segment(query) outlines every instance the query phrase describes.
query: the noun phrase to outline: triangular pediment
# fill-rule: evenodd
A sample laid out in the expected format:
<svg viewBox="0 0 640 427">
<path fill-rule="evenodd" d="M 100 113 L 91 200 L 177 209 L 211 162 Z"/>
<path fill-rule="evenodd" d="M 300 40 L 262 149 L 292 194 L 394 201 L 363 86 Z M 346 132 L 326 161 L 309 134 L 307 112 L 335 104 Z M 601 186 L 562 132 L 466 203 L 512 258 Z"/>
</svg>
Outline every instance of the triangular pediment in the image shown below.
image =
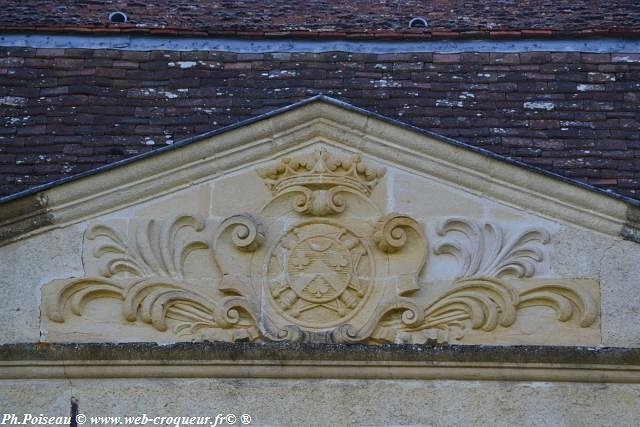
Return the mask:
<svg viewBox="0 0 640 427">
<path fill-rule="evenodd" d="M 82 271 L 61 274 L 42 286 L 42 334 L 52 341 L 134 341 L 195 339 L 234 340 L 296 340 L 318 342 L 449 342 L 515 344 L 600 344 L 599 278 L 571 265 L 576 249 L 564 242 L 618 238 L 633 229 L 629 202 L 442 137 L 424 132 L 322 96 L 244 123 L 185 141 L 172 147 L 4 202 L 6 217 L 13 218 L 14 234 L 7 233 L 6 243 L 61 229 L 70 236 L 64 245 L 81 250 Z"/>
<path fill-rule="evenodd" d="M 637 203 L 633 200 L 603 192 L 594 188 L 499 156 L 490 152 L 430 133 L 323 96 L 318 96 L 283 109 L 216 131 L 194 137 L 168 147 L 22 193 L 0 199 L 3 210 L 0 220 L 0 238 L 4 243 L 63 224 L 69 224 L 147 201 L 202 182 L 240 171 L 320 143 L 365 156 L 407 172 L 439 182 L 447 186 L 530 213 L 611 234 L 637 240 Z M 418 199 L 430 196 L 419 190 Z"/>
</svg>

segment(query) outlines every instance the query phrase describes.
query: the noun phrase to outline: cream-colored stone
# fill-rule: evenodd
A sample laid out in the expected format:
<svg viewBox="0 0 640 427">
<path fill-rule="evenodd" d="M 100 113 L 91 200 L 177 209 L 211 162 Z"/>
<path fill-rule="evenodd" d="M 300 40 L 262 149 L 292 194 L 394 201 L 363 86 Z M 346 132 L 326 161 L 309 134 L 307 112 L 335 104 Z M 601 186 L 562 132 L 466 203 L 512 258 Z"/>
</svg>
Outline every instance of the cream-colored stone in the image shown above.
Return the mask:
<svg viewBox="0 0 640 427">
<path fill-rule="evenodd" d="M 603 234 L 590 232 L 586 230 L 574 227 L 565 226 L 552 236 L 553 258 L 551 258 L 551 267 L 554 272 L 561 276 L 586 277 L 592 277 L 596 278 L 601 277 L 603 258 L 607 250 L 619 240 L 610 236 Z"/>
<path fill-rule="evenodd" d="M 118 215 L 122 215 L 123 212 L 130 211 L 132 216 L 140 218 L 156 218 L 174 216 L 184 212 L 200 212 L 204 213 L 208 212 L 211 204 L 210 196 L 212 190 L 210 184 L 206 183 L 188 187 L 177 192 L 150 200 L 150 201 L 133 206 L 132 208 L 118 211 Z"/>
<path fill-rule="evenodd" d="M 0 342 L 37 342 L 40 338 L 40 287 L 53 279 L 84 275 L 81 258 L 82 242 L 82 235 L 85 225 L 79 224 L 74 226 L 52 231 L 48 233 L 0 247 L 0 298 L 2 302 L 0 309 Z"/>
<path fill-rule="evenodd" d="M 604 345 L 613 346 L 640 347 L 640 262 L 640 248 L 638 244 L 626 241 L 617 241 L 612 246 L 605 248 L 601 261 L 602 293 L 603 329 Z"/>
<path fill-rule="evenodd" d="M 436 427 L 456 425 L 529 426 L 633 426 L 640 417 L 640 386 L 632 384 L 586 384 L 574 383 L 475 381 L 349 380 L 191 379 L 122 380 L 74 380 L 66 382 L 23 381 L 0 381 L 0 405 L 5 412 L 18 413 L 33 412 L 67 416 L 70 408 L 61 404 L 71 394 L 78 398 L 79 412 L 88 416 L 129 416 L 146 414 L 150 417 L 187 416 L 211 416 L 233 414 L 239 418 L 243 414 L 249 414 L 254 426 L 318 426 L 331 425 L 374 426 L 432 426 Z"/>
<path fill-rule="evenodd" d="M 458 266 L 448 270 L 447 278 L 474 277 L 490 277 L 515 276 L 521 278 L 547 276 L 549 257 L 549 245 L 550 235 L 549 228 L 545 226 L 536 226 L 526 223 L 517 224 L 490 220 L 482 221 L 453 216 L 440 221 L 434 221 L 432 233 L 434 243 L 432 251 L 441 261 L 443 257 L 458 261 Z"/>
<path fill-rule="evenodd" d="M 255 170 L 250 169 L 227 176 L 223 176 L 216 180 L 213 188 L 211 210 L 212 215 L 222 218 L 225 218 L 238 213 L 247 212 L 257 212 L 270 200 L 270 196 L 269 192 Z"/>
<path fill-rule="evenodd" d="M 394 168 L 390 185 L 392 189 L 389 194 L 393 204 L 390 208 L 395 211 L 403 212 L 422 219 L 437 217 L 461 216 L 480 217 L 484 216 L 486 203 L 480 198 L 451 186 L 446 186 L 430 178 L 419 176 Z"/>
<path fill-rule="evenodd" d="M 166 338 L 162 335 L 140 332 L 130 324 L 140 317 L 144 323 L 150 323 L 157 332 L 167 331 L 167 319 L 181 319 L 185 321 L 182 326 L 194 334 L 204 324 L 216 327 L 225 322 L 236 324 L 228 311 L 233 307 L 224 305 L 228 298 L 213 302 L 207 292 L 215 294 L 215 282 L 220 280 L 219 270 L 211 257 L 204 253 L 211 245 L 206 221 L 201 216 L 177 215 L 165 219 L 133 219 L 127 222 L 118 219 L 113 226 L 97 222 L 91 225 L 85 235 L 85 248 L 83 259 L 87 276 L 64 280 L 54 280 L 43 289 L 43 310 L 46 320 L 42 324 L 49 340 L 76 341 L 106 340 L 119 341 L 149 340 L 158 337 L 158 341 L 179 340 L 180 330 L 174 330 L 175 335 Z M 71 324 L 57 331 L 55 322 L 63 322 L 70 312 L 80 315 L 92 308 L 88 303 L 94 299 L 109 297 L 111 303 L 100 306 L 93 313 L 87 327 Z M 121 308 L 114 310 L 113 300 L 121 302 Z M 192 258 L 194 253 L 201 256 L 195 264 Z M 105 320 L 105 313 L 111 313 L 112 321 Z"/>
<path fill-rule="evenodd" d="M 637 261 L 640 257 L 640 245 L 583 229 L 566 226 L 552 237 L 553 255 L 551 259 L 551 269 L 561 277 L 591 277 L 600 281 L 602 300 L 602 326 L 603 344 L 609 346 L 626 346 L 635 347 L 640 346 L 640 295 L 637 291 L 640 281 L 640 265 Z"/>
<path fill-rule="evenodd" d="M 58 417 L 58 416 L 65 417 L 70 415 L 71 398 L 74 394 L 73 388 L 68 380 L 53 380 L 43 381 L 22 379 L 20 380 L 12 380 L 0 381 L 0 408 L 4 409 L 0 415 L 0 423 L 5 414 L 15 414 L 21 422 L 25 414 L 29 414 L 35 416 L 44 415 Z M 8 419 L 4 422 L 8 424 Z"/>
<path fill-rule="evenodd" d="M 81 342 L 289 340 L 382 343 L 428 343 L 640 346 L 640 245 L 617 238 L 626 219 L 625 203 L 355 112 L 319 102 L 125 166 L 43 192 L 53 224 L 18 236 L 19 241 L 0 247 L 1 342 Z M 640 373 L 635 365 L 606 365 L 358 361 L 153 361 L 116 359 L 108 361 L 1 361 L 0 368 L 0 379 L 0 405 L 5 411 L 68 415 L 71 396 L 78 398 L 80 412 L 89 415 L 181 415 L 252 414 L 254 425 L 635 425 L 640 417 L 638 385 Z M 282 163 L 284 156 L 298 163 Z"/>
<path fill-rule="evenodd" d="M 131 322 L 126 320 L 123 315 L 122 299 L 115 298 L 104 298 L 88 301 L 83 307 L 82 316 L 70 315 L 65 316 L 65 328 L 60 328 L 59 324 L 53 321 L 47 316 L 42 316 L 41 325 L 42 334 L 41 341 L 48 342 L 159 342 L 170 342 L 183 341 L 178 336 L 177 340 L 175 334 L 160 331 L 143 323 Z"/>
<path fill-rule="evenodd" d="M 465 344 L 524 345 L 554 345 L 567 346 L 580 345 L 596 346 L 601 344 L 600 315 L 598 304 L 599 298 L 599 290 L 597 281 L 581 279 L 560 280 L 530 279 L 515 280 L 511 279 L 503 279 L 517 295 L 512 304 L 515 311 L 513 318 L 509 318 L 509 307 L 498 306 L 498 311 L 489 306 L 487 312 L 497 317 L 498 323 L 494 328 L 488 327 L 488 323 L 472 322 L 478 326 L 460 331 L 460 342 Z M 440 282 L 431 283 L 430 294 L 450 292 L 451 284 Z M 497 302 L 501 300 L 485 290 L 481 295 L 493 298 Z M 480 281 L 476 284 L 485 287 L 491 283 Z"/>
<path fill-rule="evenodd" d="M 137 210 L 141 217 L 121 218 L 114 214 L 109 222 L 93 221 L 85 235 L 83 258 L 86 277 L 54 281 L 43 289 L 43 326 L 48 340 L 108 341 L 217 339 L 221 340 L 254 339 L 305 341 L 418 343 L 441 342 L 516 344 L 599 344 L 599 294 L 597 281 L 552 278 L 545 282 L 532 282 L 525 279 L 549 276 L 550 227 L 544 220 L 535 225 L 516 222 L 528 217 L 505 207 L 501 223 L 453 216 L 438 218 L 449 209 L 454 210 L 458 200 L 471 200 L 481 206 L 487 203 L 454 189 L 446 203 L 442 184 L 436 185 L 446 206 L 421 204 L 416 211 L 429 230 L 429 238 L 425 238 L 425 226 L 407 214 L 386 214 L 369 198 L 373 190 L 385 179 L 386 169 L 346 152 L 329 152 L 323 143 L 315 151 L 285 157 L 262 167 L 213 183 L 213 213 L 220 215 L 235 208 L 248 209 L 251 213 L 236 212 L 220 223 L 196 213 L 176 213 L 175 208 L 161 210 L 168 200 L 155 205 L 159 218 L 145 218 L 150 210 Z M 94 310 L 85 320 L 90 326 L 64 320 Z M 203 212 L 203 205 L 190 204 L 184 190 L 176 200 Z M 214 206 L 234 197 L 231 190 L 243 195 L 222 208 Z M 138 322 L 150 324 L 155 331 L 140 333 Z M 272 192 L 266 204 L 250 195 L 267 193 Z M 108 316 L 121 301 L 122 315 Z M 109 304 L 87 303 L 110 296 Z M 435 274 L 421 273 L 435 265 Z M 414 176 L 407 183 L 414 186 L 419 177 Z M 198 199 L 202 186 L 191 194 Z M 545 307 L 539 317 L 531 312 Z"/>
</svg>

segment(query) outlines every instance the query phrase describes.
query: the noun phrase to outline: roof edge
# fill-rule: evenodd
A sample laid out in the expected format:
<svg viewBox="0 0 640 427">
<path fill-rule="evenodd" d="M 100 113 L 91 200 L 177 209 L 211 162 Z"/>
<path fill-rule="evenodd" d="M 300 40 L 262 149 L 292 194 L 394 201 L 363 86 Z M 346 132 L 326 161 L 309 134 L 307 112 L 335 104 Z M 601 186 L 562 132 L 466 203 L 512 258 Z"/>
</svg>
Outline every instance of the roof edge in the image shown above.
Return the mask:
<svg viewBox="0 0 640 427">
<path fill-rule="evenodd" d="M 37 194 L 55 187 L 122 166 L 130 164 L 156 155 L 175 150 L 195 142 L 205 139 L 236 129 L 270 118 L 294 109 L 320 100 L 342 102 L 322 95 L 317 95 L 271 111 L 233 124 L 182 139 L 170 145 L 165 146 L 92 169 L 30 188 L 7 196 L 0 197 L 0 205 L 19 199 Z"/>
<path fill-rule="evenodd" d="M 609 53 L 640 53 L 640 39 L 607 36 L 550 38 L 544 39 L 525 37 L 517 39 L 485 38 L 426 39 L 406 38 L 387 39 L 383 38 L 344 38 L 336 37 L 318 38 L 292 37 L 272 38 L 226 35 L 184 35 L 176 38 L 162 35 L 127 33 L 94 33 L 84 34 L 70 33 L 4 32 L 0 28 L 0 45 L 8 48 L 122 50 L 127 51 L 215 51 L 239 53 L 308 53 L 341 52 L 383 54 L 428 52 L 439 53 L 485 53 L 502 52 L 507 53 L 547 51 L 552 52 Z"/>
<path fill-rule="evenodd" d="M 78 26 L 68 25 L 24 25 L 2 26 L 0 32 L 55 34 L 130 34 L 175 37 L 223 37 L 281 39 L 287 38 L 308 39 L 387 40 L 448 40 L 471 39 L 493 39 L 514 40 L 527 38 L 534 39 L 578 38 L 585 39 L 596 37 L 610 37 L 636 39 L 640 39 L 640 28 L 619 28 L 603 29 L 589 28 L 578 30 L 535 29 L 477 29 L 469 30 L 419 29 L 343 30 L 298 30 L 276 29 L 263 30 L 219 29 L 194 29 L 186 27 L 174 26 L 152 27 L 139 27 L 134 24 L 103 24 Z"/>
<path fill-rule="evenodd" d="M 480 147 L 474 146 L 404 122 L 368 110 L 326 95 L 319 94 L 294 103 L 242 121 L 210 131 L 182 139 L 171 145 L 163 147 L 73 175 L 43 184 L 6 196 L 0 197 L 0 205 L 50 189 L 57 186 L 106 171 L 163 153 L 178 149 L 192 143 L 258 122 L 287 112 L 315 102 L 323 102 L 379 120 L 441 141 L 504 162 L 521 167 L 533 172 L 544 175 L 623 202 L 631 206 L 640 208 L 640 201 L 616 192 L 605 190 L 583 182 L 498 154 Z"/>
<path fill-rule="evenodd" d="M 331 139 L 350 141 L 369 155 L 453 184 L 476 194 L 486 196 L 521 209 L 640 243 L 640 201 L 592 186 L 399 121 L 324 95 L 317 95 L 269 112 L 225 127 L 184 139 L 172 145 L 17 193 L 0 199 L 4 214 L 0 216 L 0 244 L 5 244 L 51 228 L 67 225 L 95 216 L 100 212 L 108 212 L 146 200 L 156 194 L 185 187 L 208 177 L 215 171 L 231 170 L 293 148 L 306 139 L 323 135 Z M 162 162 L 148 163 L 144 170 L 132 166 L 137 163 L 181 149 L 185 150 L 172 172 L 181 172 L 173 179 Z M 108 174 L 105 182 L 91 181 L 95 187 L 90 188 L 78 182 L 102 173 Z M 235 158 L 225 163 L 220 160 L 228 154 L 244 152 L 247 159 L 240 162 Z M 201 146 L 194 143 L 215 137 L 223 138 L 218 142 Z M 534 173 L 541 178 L 532 180 L 528 173 Z M 162 178 L 151 184 L 150 177 Z M 493 166 L 482 159 L 498 162 Z M 463 150 L 452 152 L 450 146 Z M 416 134 L 430 139 L 423 141 Z"/>
</svg>

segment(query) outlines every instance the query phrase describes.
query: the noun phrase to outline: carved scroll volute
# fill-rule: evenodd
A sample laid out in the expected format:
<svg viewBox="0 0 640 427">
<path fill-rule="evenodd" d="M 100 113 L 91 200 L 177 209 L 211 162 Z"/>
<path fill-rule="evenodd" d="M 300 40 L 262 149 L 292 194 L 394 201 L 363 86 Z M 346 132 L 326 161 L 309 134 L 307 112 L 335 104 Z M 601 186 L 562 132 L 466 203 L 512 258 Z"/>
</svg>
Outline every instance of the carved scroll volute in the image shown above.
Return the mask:
<svg viewBox="0 0 640 427">
<path fill-rule="evenodd" d="M 388 272 L 389 278 L 394 281 L 398 291 L 398 295 L 405 295 L 419 289 L 418 277 L 426 262 L 426 253 L 427 243 L 420 225 L 409 216 L 396 213 L 391 213 L 379 219 L 374 228 L 373 239 L 378 249 L 386 253 L 389 260 L 389 268 Z"/>
<path fill-rule="evenodd" d="M 237 291 L 244 294 L 250 283 L 250 261 L 253 253 L 263 244 L 265 237 L 264 227 L 258 219 L 246 213 L 229 217 L 221 223 L 214 241 L 214 247 L 218 263 L 223 275 L 221 290 Z"/>
<path fill-rule="evenodd" d="M 295 186 L 284 191 L 283 194 L 295 192 L 296 196 L 293 200 L 293 210 L 304 215 L 327 216 L 342 213 L 345 209 L 346 205 L 345 198 L 340 194 L 349 188 L 341 186 L 332 187 L 328 190 L 321 189 L 317 190 L 312 190 L 303 186 Z"/>
</svg>

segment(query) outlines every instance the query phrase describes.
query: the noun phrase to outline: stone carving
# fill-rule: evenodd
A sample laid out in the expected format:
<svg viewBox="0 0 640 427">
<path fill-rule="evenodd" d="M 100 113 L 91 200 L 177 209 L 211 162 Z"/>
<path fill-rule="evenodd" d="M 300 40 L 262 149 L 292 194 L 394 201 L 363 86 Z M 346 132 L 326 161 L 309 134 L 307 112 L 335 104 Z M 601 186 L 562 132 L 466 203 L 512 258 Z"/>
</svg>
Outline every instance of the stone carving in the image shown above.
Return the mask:
<svg viewBox="0 0 640 427">
<path fill-rule="evenodd" d="M 534 279 L 545 259 L 549 233 L 542 229 L 529 228 L 509 234 L 497 225 L 460 218 L 447 219 L 436 230 L 441 239 L 431 248 L 435 256 L 455 256 L 461 267 L 439 294 L 429 296 L 428 289 L 436 283 L 420 283 L 419 278 L 428 262 L 429 246 L 421 224 L 408 215 L 382 213 L 369 197 L 386 170 L 366 165 L 358 155 L 332 154 L 322 148 L 309 155 L 284 159 L 258 172 L 273 197 L 260 212 L 233 214 L 212 231 L 206 220 L 196 215 L 183 215 L 162 220 L 129 220 L 127 231 L 113 224 L 95 224 L 85 235 L 89 250 L 84 251 L 87 277 L 55 281 L 43 287 L 44 314 L 54 322 L 63 322 L 69 313 L 81 316 L 88 301 L 108 297 L 120 299 L 124 321 L 148 323 L 157 330 L 184 335 L 192 339 L 231 340 L 278 340 L 349 343 L 354 342 L 385 343 L 463 342 L 467 333 L 473 330 L 488 332 L 514 325 L 521 310 L 539 306 L 553 309 L 559 322 L 575 321 L 576 327 L 589 328 L 599 320 L 598 305 L 591 293 L 563 280 Z M 199 254 L 200 262 L 189 261 Z"/>
<path fill-rule="evenodd" d="M 196 239 L 188 241 L 180 239 L 180 232 L 187 227 L 200 232 L 204 227 L 204 221 L 198 216 L 182 215 L 171 221 L 166 220 L 161 223 L 155 220 L 141 222 L 133 222 L 131 232 L 126 238 L 117 230 L 106 225 L 97 225 L 91 228 L 86 235 L 86 239 L 95 240 L 103 236 L 107 240 L 96 248 L 93 255 L 99 260 L 98 265 L 99 275 L 106 277 L 111 277 L 120 273 L 135 277 L 147 277 L 151 276 L 168 277 L 178 280 L 184 279 L 184 263 L 190 252 L 200 249 L 206 249 L 210 246 L 205 241 Z"/>
<path fill-rule="evenodd" d="M 425 343 L 442 343 L 455 342 L 463 338 L 467 329 L 480 329 L 487 332 L 493 331 L 499 326 L 507 328 L 513 325 L 516 320 L 518 310 L 526 307 L 543 306 L 554 308 L 558 321 L 565 322 L 577 317 L 579 327 L 589 327 L 597 320 L 598 309 L 588 293 L 551 282 L 542 284 L 534 288 L 519 293 L 510 285 L 497 279 L 485 278 L 467 278 L 454 282 L 453 288 L 426 307 L 419 321 L 407 322 L 402 319 L 402 312 L 390 313 L 380 320 L 378 328 L 372 333 L 371 338 L 384 342 Z"/>
<path fill-rule="evenodd" d="M 85 235 L 86 240 L 97 242 L 90 254 L 95 258 L 93 265 L 97 270 L 98 276 L 94 277 L 55 281 L 47 286 L 48 295 L 44 300 L 45 310 L 50 319 L 56 322 L 63 322 L 66 305 L 75 315 L 82 315 L 85 303 L 95 298 L 114 297 L 122 300 L 122 314 L 125 320 L 133 322 L 139 319 L 150 324 L 159 331 L 167 331 L 167 319 L 177 321 L 175 332 L 196 333 L 201 330 L 206 330 L 205 337 L 257 338 L 257 331 L 254 320 L 250 318 L 243 299 L 231 296 L 215 299 L 188 288 L 192 280 L 185 271 L 185 261 L 191 252 L 210 249 L 202 232 L 205 228 L 205 221 L 198 216 L 181 215 L 175 218 L 162 221 L 153 220 L 133 221 L 126 236 L 115 228 L 102 224 L 94 225 Z M 194 234 L 188 235 L 185 230 L 191 230 Z"/>
<path fill-rule="evenodd" d="M 496 225 L 488 222 L 483 224 L 459 218 L 453 218 L 445 221 L 438 227 L 437 232 L 439 236 L 449 235 L 449 239 L 443 239 L 433 251 L 437 254 L 449 254 L 454 256 L 458 259 L 461 269 L 457 277 L 486 276 L 493 277 L 502 277 L 506 275 L 513 275 L 521 278 L 534 276 L 537 266 L 544 260 L 543 246 L 549 242 L 550 236 L 546 230 L 530 227 L 512 236 L 507 235 Z"/>
<path fill-rule="evenodd" d="M 81 316 L 86 302 L 91 299 L 111 296 L 122 299 L 122 316 L 129 322 L 140 320 L 151 325 L 158 331 L 166 331 L 169 318 L 177 322 L 173 332 L 194 335 L 202 331 L 201 337 L 209 339 L 231 341 L 242 339 L 255 339 L 259 337 L 259 333 L 243 299 L 238 297 L 226 297 L 216 300 L 183 288 L 184 284 L 173 283 L 169 281 L 143 280 L 119 281 L 96 278 L 87 278 L 68 281 L 54 281 L 50 286 L 56 290 L 47 298 L 45 309 L 50 319 L 56 322 L 64 322 L 64 309 L 68 305 L 74 314 Z"/>
<path fill-rule="evenodd" d="M 349 231 L 329 223 L 307 224 L 291 229 L 275 246 L 268 262 L 267 278 L 269 285 L 269 295 L 286 320 L 312 326 L 329 326 L 338 324 L 348 318 L 365 299 L 371 289 L 371 282 L 373 278 L 372 257 L 362 240 Z"/>
<path fill-rule="evenodd" d="M 301 186 L 308 189 L 310 185 L 317 185 L 331 189 L 342 186 L 351 188 L 368 196 L 372 190 L 385 173 L 385 168 L 375 168 L 365 165 L 359 155 L 332 155 L 325 148 L 321 148 L 308 155 L 292 159 L 287 157 L 270 167 L 261 169 L 257 172 L 263 179 L 267 187 L 274 194 L 282 193 L 289 187 Z"/>
<path fill-rule="evenodd" d="M 231 238 L 234 245 L 237 249 L 246 252 L 253 252 L 261 245 L 264 240 L 264 232 L 262 224 L 255 218 L 248 214 L 240 214 L 228 218 L 220 225 L 220 230 L 224 230 L 229 227 L 233 227 Z"/>
</svg>

